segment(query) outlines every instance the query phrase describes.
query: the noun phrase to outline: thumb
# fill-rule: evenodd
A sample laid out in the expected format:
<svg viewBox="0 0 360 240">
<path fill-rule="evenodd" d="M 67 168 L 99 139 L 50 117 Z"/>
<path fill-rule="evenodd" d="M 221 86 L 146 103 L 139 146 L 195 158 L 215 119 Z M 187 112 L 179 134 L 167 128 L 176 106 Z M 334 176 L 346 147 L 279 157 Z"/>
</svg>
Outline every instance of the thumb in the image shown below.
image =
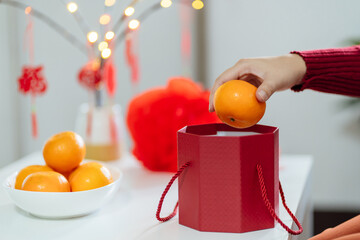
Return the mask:
<svg viewBox="0 0 360 240">
<path fill-rule="evenodd" d="M 275 88 L 263 82 L 258 88 L 256 92 L 256 96 L 258 101 L 261 102 L 266 102 L 275 91 Z"/>
</svg>

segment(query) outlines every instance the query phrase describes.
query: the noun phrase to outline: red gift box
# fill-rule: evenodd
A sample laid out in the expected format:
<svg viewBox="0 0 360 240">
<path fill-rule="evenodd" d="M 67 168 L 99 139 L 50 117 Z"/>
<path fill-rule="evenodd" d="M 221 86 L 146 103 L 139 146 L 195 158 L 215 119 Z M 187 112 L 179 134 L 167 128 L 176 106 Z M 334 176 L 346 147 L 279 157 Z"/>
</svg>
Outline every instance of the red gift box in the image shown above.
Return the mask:
<svg viewBox="0 0 360 240">
<path fill-rule="evenodd" d="M 224 124 L 208 124 L 204 125 L 187 126 L 178 131 L 178 164 L 179 168 L 190 161 L 191 165 L 179 178 L 179 223 L 186 226 L 202 231 L 221 232 L 231 232 L 238 233 L 270 228 L 274 227 L 274 220 L 263 201 L 258 181 L 257 164 L 262 166 L 269 202 L 278 216 L 279 188 L 279 176 L 278 167 L 279 155 L 278 128 L 269 126 L 257 125 L 245 130 L 236 129 Z"/>
<path fill-rule="evenodd" d="M 302 226 L 286 205 L 284 194 L 279 179 L 279 141 L 278 128 L 269 126 L 258 125 L 245 129 L 236 129 L 224 124 L 211 124 L 187 126 L 178 131 L 178 170 L 164 190 L 159 202 L 156 217 L 161 222 L 167 221 L 176 215 L 176 210 L 179 205 L 179 223 L 186 226 L 202 231 L 239 233 L 270 228 L 274 227 L 275 220 L 289 233 L 295 235 L 301 234 L 303 230 Z M 178 178 L 179 201 L 170 215 L 166 217 L 159 217 L 164 199 L 172 184 Z M 284 207 L 300 230 L 292 230 L 282 222 L 278 216 L 279 198 L 279 192 Z"/>
</svg>

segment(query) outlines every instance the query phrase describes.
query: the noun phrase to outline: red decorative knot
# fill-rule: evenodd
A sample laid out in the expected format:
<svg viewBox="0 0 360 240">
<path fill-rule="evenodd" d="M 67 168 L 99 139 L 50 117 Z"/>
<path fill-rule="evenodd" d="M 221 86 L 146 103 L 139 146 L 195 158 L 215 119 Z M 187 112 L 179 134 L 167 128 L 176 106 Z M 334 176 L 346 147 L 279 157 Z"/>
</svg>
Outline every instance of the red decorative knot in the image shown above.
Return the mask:
<svg viewBox="0 0 360 240">
<path fill-rule="evenodd" d="M 31 67 L 33 66 L 23 66 L 22 70 L 22 74 L 18 79 L 19 87 L 19 91 L 23 93 L 23 94 L 27 94 L 29 92 L 33 95 L 38 95 L 42 94 L 46 91 L 47 87 L 47 82 L 43 75 L 43 66 Z"/>
<path fill-rule="evenodd" d="M 79 84 L 86 88 L 90 90 L 94 90 L 97 88 L 101 81 L 102 80 L 101 75 L 100 67 L 98 63 L 94 62 L 90 62 L 81 68 L 81 69 L 78 75 Z"/>
</svg>

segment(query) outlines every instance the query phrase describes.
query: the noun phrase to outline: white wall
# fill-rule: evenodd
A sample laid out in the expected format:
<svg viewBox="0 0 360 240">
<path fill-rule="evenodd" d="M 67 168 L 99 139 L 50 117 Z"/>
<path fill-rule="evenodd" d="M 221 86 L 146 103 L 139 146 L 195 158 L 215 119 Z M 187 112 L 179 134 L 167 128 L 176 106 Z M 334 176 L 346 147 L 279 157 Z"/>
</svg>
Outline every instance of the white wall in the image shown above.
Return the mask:
<svg viewBox="0 0 360 240">
<path fill-rule="evenodd" d="M 1 83 L 6 83 L 0 89 L 1 108 L 5 108 L 5 114 L 1 113 L 0 126 L 1 135 L 6 137 L 0 140 L 0 151 L 5 152 L 0 159 L 0 166 L 34 151 L 40 151 L 46 139 L 56 132 L 68 130 L 74 130 L 77 111 L 80 104 L 88 100 L 88 94 L 77 82 L 77 75 L 79 70 L 86 62 L 88 58 L 72 45 L 61 37 L 46 24 L 34 17 L 34 40 L 35 64 L 43 64 L 45 68 L 44 72 L 49 84 L 46 94 L 37 98 L 37 109 L 39 128 L 39 137 L 35 140 L 31 138 L 30 115 L 30 98 L 17 93 L 17 78 L 21 73 L 21 66 L 28 63 L 27 55 L 22 51 L 23 39 L 26 23 L 24 11 L 0 4 L 0 47 L 2 55 L 0 59 Z M 139 31 L 139 42 L 141 77 L 138 92 L 152 87 L 166 84 L 168 77 L 180 75 L 184 72 L 181 63 L 180 40 L 179 5 L 175 4 L 171 8 L 159 10 L 149 17 L 142 24 Z M 85 43 L 86 38 L 75 21 L 61 1 L 28 1 L 31 6 L 49 16 Z M 125 115 L 127 103 L 133 94 L 129 76 L 129 71 L 124 58 L 123 43 L 116 48 L 115 57 L 117 71 L 118 86 L 116 100 L 122 107 Z M 95 1 L 77 0 L 81 12 L 92 30 L 99 30 L 98 20 L 103 11 L 103 1 Z M 112 13 L 116 21 L 129 1 L 117 1 Z M 149 6 L 160 1 L 154 0 L 150 1 L 140 1 L 136 9 L 135 17 Z M 12 11 L 15 16 L 16 22 L 9 22 L 6 11 Z M 13 53 L 9 51 L 15 51 L 14 56 L 19 60 L 11 64 L 7 61 Z M 19 103 L 4 104 L 13 96 Z M 18 143 L 13 139 L 18 134 Z M 17 114 L 17 119 L 11 116 Z"/>
<path fill-rule="evenodd" d="M 220 73 L 234 64 L 240 58 L 286 54 L 292 50 L 299 50 L 338 47 L 343 46 L 345 39 L 360 37 L 360 16 L 358 10 L 360 6 L 360 1 L 312 0 L 295 1 L 281 0 L 268 1 L 262 0 L 231 0 L 223 1 L 209 0 L 207 4 L 207 15 L 208 63 L 208 79 L 211 84 Z M 360 209 L 360 171 L 360 113 L 359 108 L 343 109 L 341 104 L 350 98 L 307 90 L 301 93 L 294 93 L 290 91 L 275 94 L 268 102 L 266 114 L 261 123 L 280 127 L 280 145 L 282 153 L 301 154 L 310 154 L 314 156 L 314 198 L 316 207 L 321 208 Z"/>
<path fill-rule="evenodd" d="M 16 54 L 16 50 L 14 47 L 17 41 L 12 39 L 13 35 L 10 33 L 13 27 L 8 23 L 16 21 L 13 11 L 0 8 L 0 138 L 0 166 L 10 162 L 19 157 L 19 150 L 22 146 L 18 141 L 18 137 L 16 129 L 18 124 L 19 119 L 17 117 L 19 111 L 16 96 L 17 87 L 15 77 L 12 70 L 17 61 Z"/>
</svg>

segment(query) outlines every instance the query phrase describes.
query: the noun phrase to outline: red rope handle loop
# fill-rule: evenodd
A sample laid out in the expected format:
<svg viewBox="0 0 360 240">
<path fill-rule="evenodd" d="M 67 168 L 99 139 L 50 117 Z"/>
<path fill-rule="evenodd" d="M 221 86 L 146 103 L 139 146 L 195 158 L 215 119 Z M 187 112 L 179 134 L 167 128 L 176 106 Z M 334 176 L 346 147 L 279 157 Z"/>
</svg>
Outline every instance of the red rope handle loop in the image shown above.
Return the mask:
<svg viewBox="0 0 360 240">
<path fill-rule="evenodd" d="M 177 212 L 178 205 L 178 201 L 176 204 L 174 208 L 172 213 L 166 217 L 160 217 L 160 214 L 163 202 L 166 195 L 173 183 L 180 175 L 184 170 L 186 167 L 190 166 L 190 162 L 187 162 L 176 172 L 167 185 L 160 199 L 157 209 L 156 216 L 157 220 L 162 221 L 160 222 L 165 222 L 169 220 L 175 216 Z"/>
<path fill-rule="evenodd" d="M 271 204 L 267 196 L 267 193 L 264 181 L 263 173 L 262 172 L 262 168 L 260 164 L 257 164 L 257 169 L 259 182 L 261 189 L 262 197 L 267 208 L 274 219 L 288 232 L 293 235 L 298 235 L 302 233 L 303 229 L 300 223 L 296 217 L 291 211 L 288 207 L 285 201 L 285 198 L 283 190 L 280 181 L 279 184 L 279 189 L 283 205 L 288 213 L 294 221 L 297 226 L 298 226 L 299 230 L 293 230 L 284 224 L 276 214 L 274 209 Z"/>
</svg>

